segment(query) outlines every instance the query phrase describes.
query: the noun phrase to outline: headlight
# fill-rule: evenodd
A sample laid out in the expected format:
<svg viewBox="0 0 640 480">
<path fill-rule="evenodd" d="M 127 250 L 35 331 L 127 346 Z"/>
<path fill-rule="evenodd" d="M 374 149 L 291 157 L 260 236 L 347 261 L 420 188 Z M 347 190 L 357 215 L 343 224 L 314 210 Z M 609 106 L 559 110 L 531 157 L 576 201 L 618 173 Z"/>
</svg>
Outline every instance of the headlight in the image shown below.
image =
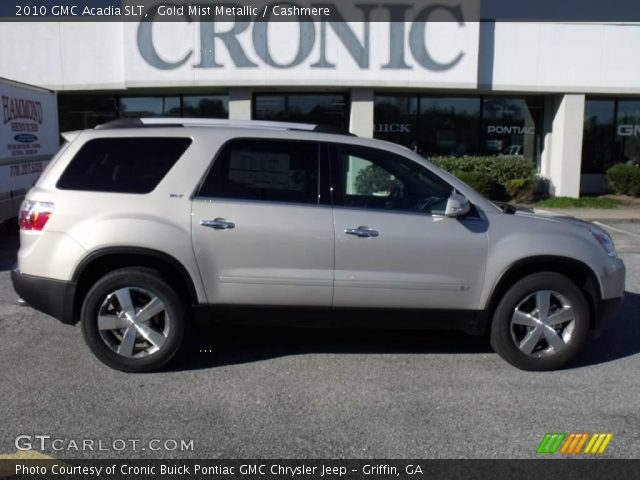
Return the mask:
<svg viewBox="0 0 640 480">
<path fill-rule="evenodd" d="M 614 243 L 611 237 L 604 231 L 591 229 L 591 234 L 600 245 L 605 251 L 608 256 L 613 258 L 617 256 Z"/>
</svg>

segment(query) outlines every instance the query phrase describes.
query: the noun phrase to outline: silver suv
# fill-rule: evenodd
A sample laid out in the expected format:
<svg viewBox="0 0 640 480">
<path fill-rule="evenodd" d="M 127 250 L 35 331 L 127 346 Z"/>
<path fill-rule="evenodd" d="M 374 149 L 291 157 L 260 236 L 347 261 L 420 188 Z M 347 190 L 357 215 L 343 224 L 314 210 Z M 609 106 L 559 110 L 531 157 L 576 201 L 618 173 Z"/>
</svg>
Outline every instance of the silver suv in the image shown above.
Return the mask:
<svg viewBox="0 0 640 480">
<path fill-rule="evenodd" d="M 148 371 L 162 366 L 176 354 L 192 321 L 243 322 L 324 326 L 436 327 L 490 336 L 491 345 L 507 361 L 527 371 L 561 368 L 575 356 L 590 335 L 614 314 L 623 296 L 625 269 L 608 234 L 595 225 L 571 219 L 538 215 L 494 204 L 451 175 L 411 151 L 394 144 L 324 131 L 315 125 L 186 119 L 127 119 L 107 123 L 95 129 L 63 134 L 67 141 L 28 194 L 20 212 L 21 246 L 12 278 L 16 292 L 30 306 L 70 324 L 80 322 L 87 345 L 103 363 L 124 371 Z"/>
</svg>

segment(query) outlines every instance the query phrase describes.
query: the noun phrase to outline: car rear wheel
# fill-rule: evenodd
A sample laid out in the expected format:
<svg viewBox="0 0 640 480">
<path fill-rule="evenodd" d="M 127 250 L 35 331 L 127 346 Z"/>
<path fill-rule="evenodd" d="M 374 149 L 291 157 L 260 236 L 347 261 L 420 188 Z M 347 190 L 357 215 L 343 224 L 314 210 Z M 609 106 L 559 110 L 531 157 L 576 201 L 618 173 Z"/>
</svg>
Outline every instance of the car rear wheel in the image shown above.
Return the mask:
<svg viewBox="0 0 640 480">
<path fill-rule="evenodd" d="M 141 268 L 127 268 L 114 271 L 99 279 L 85 297 L 81 311 L 81 327 L 86 343 L 99 360 L 111 367 L 119 370 L 131 372 L 141 372 L 154 370 L 162 366 L 176 354 L 184 338 L 187 315 L 185 307 L 176 292 L 153 270 Z"/>
<path fill-rule="evenodd" d="M 559 274 L 549 272 L 532 274 L 516 282 L 505 294 L 496 308 L 491 329 L 491 343 L 496 352 L 507 361 L 520 369 L 538 371 L 552 370 L 562 368 L 574 358 L 586 341 L 589 329 L 589 309 L 583 294 L 571 279 Z"/>
</svg>

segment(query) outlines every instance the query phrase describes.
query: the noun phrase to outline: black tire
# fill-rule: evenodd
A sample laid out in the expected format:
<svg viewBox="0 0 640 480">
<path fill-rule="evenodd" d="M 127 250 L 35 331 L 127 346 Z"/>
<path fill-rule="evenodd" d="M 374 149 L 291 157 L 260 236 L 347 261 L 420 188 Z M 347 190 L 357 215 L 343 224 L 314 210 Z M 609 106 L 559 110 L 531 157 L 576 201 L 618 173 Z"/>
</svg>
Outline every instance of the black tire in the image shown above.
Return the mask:
<svg viewBox="0 0 640 480">
<path fill-rule="evenodd" d="M 516 282 L 505 294 L 498 304 L 493 317 L 490 339 L 493 349 L 505 360 L 520 369 L 532 371 L 544 371 L 560 369 L 565 366 L 573 359 L 583 346 L 588 337 L 590 322 L 589 310 L 584 294 L 570 279 L 560 274 L 549 272 L 528 275 Z M 551 308 L 546 310 L 551 314 L 558 314 L 561 310 L 561 304 L 566 309 L 568 304 L 572 310 L 567 316 L 573 318 L 573 323 L 559 324 L 554 326 L 544 327 L 527 326 L 520 324 L 520 313 L 530 316 L 525 321 L 538 322 L 529 318 L 538 316 L 538 303 L 551 303 Z M 552 341 L 557 341 L 553 331 L 563 342 L 556 351 L 547 340 L 547 334 Z M 547 294 L 543 292 L 550 292 L 550 302 L 541 299 Z M 529 345 L 535 345 L 534 350 L 527 354 Z M 521 312 L 516 314 L 516 308 Z M 525 343 L 528 337 L 531 341 Z"/>
<path fill-rule="evenodd" d="M 183 341 L 188 323 L 188 316 L 186 308 L 173 288 L 154 270 L 139 267 L 119 269 L 109 273 L 98 280 L 89 291 L 83 301 L 80 317 L 82 333 L 89 348 L 100 361 L 115 369 L 127 372 L 145 372 L 155 370 L 166 364 L 178 351 Z M 155 296 L 162 304 L 163 310 L 144 321 L 136 319 L 136 326 L 119 313 L 124 310 L 120 305 L 120 297 L 112 295 L 108 301 L 109 295 L 117 291 L 127 291 L 135 312 L 142 313 L 143 305 L 150 305 L 150 300 Z M 98 318 L 102 310 L 103 318 L 126 325 L 121 328 L 99 329 Z M 125 347 L 125 338 L 133 339 L 128 345 L 133 344 L 131 355 L 118 353 L 119 347 Z M 131 335 L 124 335 L 131 326 Z M 141 330 L 148 337 L 143 337 Z"/>
</svg>

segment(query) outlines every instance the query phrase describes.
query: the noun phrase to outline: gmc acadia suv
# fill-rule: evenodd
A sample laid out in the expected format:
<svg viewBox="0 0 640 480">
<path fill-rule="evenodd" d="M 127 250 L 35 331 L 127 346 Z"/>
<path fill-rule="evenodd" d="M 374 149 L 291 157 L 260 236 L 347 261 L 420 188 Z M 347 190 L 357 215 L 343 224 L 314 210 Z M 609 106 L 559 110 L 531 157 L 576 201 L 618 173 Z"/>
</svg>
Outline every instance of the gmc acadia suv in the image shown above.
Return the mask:
<svg viewBox="0 0 640 480">
<path fill-rule="evenodd" d="M 63 134 L 67 141 L 28 194 L 20 212 L 21 246 L 12 279 L 17 294 L 29 305 L 68 324 L 80 322 L 84 338 L 96 357 L 109 366 L 126 371 L 148 371 L 164 365 L 179 350 L 191 321 L 227 322 L 235 319 L 319 326 L 437 327 L 490 336 L 491 345 L 509 363 L 526 370 L 549 370 L 564 366 L 615 311 L 623 297 L 625 270 L 609 235 L 595 225 L 573 219 L 538 215 L 494 204 L 451 175 L 406 148 L 394 144 L 324 131 L 314 125 L 193 119 L 125 119 L 108 123 L 91 130 Z"/>
</svg>

